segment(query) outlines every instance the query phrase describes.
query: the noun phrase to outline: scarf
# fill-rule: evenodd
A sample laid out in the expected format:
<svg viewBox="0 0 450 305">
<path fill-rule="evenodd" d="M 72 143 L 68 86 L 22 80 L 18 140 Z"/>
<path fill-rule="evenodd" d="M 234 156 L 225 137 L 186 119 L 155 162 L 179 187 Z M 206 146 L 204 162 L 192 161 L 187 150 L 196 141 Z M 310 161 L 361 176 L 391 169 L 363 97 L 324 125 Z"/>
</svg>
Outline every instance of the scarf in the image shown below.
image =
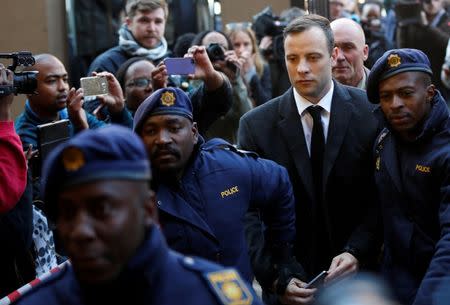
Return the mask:
<svg viewBox="0 0 450 305">
<path fill-rule="evenodd" d="M 143 47 L 137 43 L 134 37 L 131 32 L 124 23 L 119 30 L 119 46 L 129 55 L 133 57 L 136 56 L 144 56 L 152 60 L 160 59 L 167 53 L 168 49 L 167 42 L 163 36 L 161 39 L 161 43 L 156 47 L 152 49 L 148 49 Z"/>
</svg>

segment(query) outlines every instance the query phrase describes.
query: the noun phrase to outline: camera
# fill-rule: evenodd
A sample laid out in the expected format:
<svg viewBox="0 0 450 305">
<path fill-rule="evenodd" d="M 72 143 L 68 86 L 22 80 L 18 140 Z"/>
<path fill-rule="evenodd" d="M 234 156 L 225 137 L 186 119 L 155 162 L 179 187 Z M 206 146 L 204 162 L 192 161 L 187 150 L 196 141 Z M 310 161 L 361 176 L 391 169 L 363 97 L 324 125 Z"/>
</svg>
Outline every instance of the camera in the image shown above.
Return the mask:
<svg viewBox="0 0 450 305">
<path fill-rule="evenodd" d="M 0 53 L 0 58 L 11 58 L 14 62 L 7 68 L 12 71 L 14 75 L 13 78 L 13 85 L 0 85 L 0 96 L 4 96 L 13 93 L 16 95 L 19 94 L 34 94 L 37 87 L 37 81 L 36 76 L 38 72 L 37 71 L 15 72 L 15 69 L 19 66 L 27 67 L 35 65 L 35 60 L 31 52 L 25 51 L 20 52 L 6 53 Z"/>
<path fill-rule="evenodd" d="M 219 43 L 211 43 L 207 48 L 206 50 L 209 58 L 211 61 L 212 62 L 225 59 L 225 55 L 223 50 Z"/>
<path fill-rule="evenodd" d="M 219 61 L 221 60 L 225 60 L 225 54 L 223 49 L 221 45 L 217 43 L 212 43 L 207 47 L 206 51 L 209 58 L 211 62 Z M 234 63 L 226 61 L 226 65 L 235 75 L 238 71 L 238 68 Z"/>
<path fill-rule="evenodd" d="M 268 6 L 260 12 L 253 17 L 253 23 L 252 27 L 256 35 L 259 40 L 265 36 L 270 36 L 274 37 L 280 35 L 282 35 L 283 31 L 287 24 L 286 22 L 281 21 L 279 17 L 273 15 L 272 10 L 270 6 Z"/>
<path fill-rule="evenodd" d="M 272 36 L 272 49 L 262 50 L 263 56 L 272 56 L 276 59 L 284 59 L 283 36 L 283 31 L 287 24 L 287 22 L 283 21 L 278 17 L 273 15 L 270 5 L 260 12 L 253 17 L 253 21 L 252 28 L 255 33 L 259 42 L 264 36 Z"/>
</svg>

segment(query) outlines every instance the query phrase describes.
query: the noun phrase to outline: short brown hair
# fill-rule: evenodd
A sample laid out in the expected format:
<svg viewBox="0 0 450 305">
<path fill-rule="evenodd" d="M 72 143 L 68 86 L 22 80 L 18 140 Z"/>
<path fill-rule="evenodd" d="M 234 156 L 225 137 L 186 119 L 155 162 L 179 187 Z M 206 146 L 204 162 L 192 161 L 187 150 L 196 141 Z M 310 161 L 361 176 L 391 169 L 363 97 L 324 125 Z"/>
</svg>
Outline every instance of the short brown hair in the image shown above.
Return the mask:
<svg viewBox="0 0 450 305">
<path fill-rule="evenodd" d="M 126 11 L 127 17 L 131 18 L 135 16 L 137 12 L 148 11 L 153 11 L 159 8 L 162 8 L 164 12 L 165 16 L 166 19 L 168 15 L 168 6 L 166 1 L 164 0 L 128 0 L 126 6 Z"/>
<path fill-rule="evenodd" d="M 328 49 L 330 54 L 332 53 L 334 46 L 334 38 L 332 30 L 330 26 L 330 21 L 326 18 L 322 16 L 314 14 L 308 14 L 310 15 L 305 15 L 294 19 L 288 24 L 284 30 L 283 35 L 285 39 L 289 34 L 296 33 L 300 33 L 305 31 L 313 27 L 318 27 L 324 32 L 327 42 Z"/>
</svg>

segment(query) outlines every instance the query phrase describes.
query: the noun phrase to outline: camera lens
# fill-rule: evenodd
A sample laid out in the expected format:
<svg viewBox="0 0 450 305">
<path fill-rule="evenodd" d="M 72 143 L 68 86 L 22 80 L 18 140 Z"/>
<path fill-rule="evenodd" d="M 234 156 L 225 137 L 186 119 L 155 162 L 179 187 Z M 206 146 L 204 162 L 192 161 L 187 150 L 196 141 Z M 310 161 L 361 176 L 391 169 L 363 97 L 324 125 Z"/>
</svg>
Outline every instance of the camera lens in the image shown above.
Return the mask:
<svg viewBox="0 0 450 305">
<path fill-rule="evenodd" d="M 30 72 L 26 72 L 16 73 L 14 76 L 14 82 L 13 84 L 14 88 L 14 92 L 17 94 L 34 94 L 37 87 L 37 82 L 36 75 L 37 77 L 37 72 L 33 71 L 28 71 Z"/>
</svg>

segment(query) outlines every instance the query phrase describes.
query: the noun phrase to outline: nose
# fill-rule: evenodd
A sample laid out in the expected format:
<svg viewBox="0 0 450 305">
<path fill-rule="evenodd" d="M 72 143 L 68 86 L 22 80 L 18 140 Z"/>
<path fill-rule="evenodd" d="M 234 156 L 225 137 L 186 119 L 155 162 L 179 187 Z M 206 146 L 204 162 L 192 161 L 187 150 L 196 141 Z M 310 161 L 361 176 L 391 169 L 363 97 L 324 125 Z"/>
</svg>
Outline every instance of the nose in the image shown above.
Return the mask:
<svg viewBox="0 0 450 305">
<path fill-rule="evenodd" d="M 404 103 L 403 104 L 403 99 L 398 96 L 399 95 L 394 94 L 392 98 L 391 108 L 394 109 L 398 109 L 403 107 Z"/>
<path fill-rule="evenodd" d="M 172 142 L 172 139 L 169 132 L 166 130 L 161 130 L 158 134 L 155 141 L 157 145 L 158 144 L 161 145 L 168 144 Z"/>
<path fill-rule="evenodd" d="M 71 222 L 72 223 L 70 232 L 70 236 L 72 240 L 79 241 L 87 241 L 95 239 L 95 231 L 93 226 L 92 221 L 88 215 L 84 212 L 78 212 L 74 218 Z"/>
<path fill-rule="evenodd" d="M 238 55 L 242 54 L 245 50 L 245 49 L 243 45 L 240 45 L 236 48 L 235 52 L 236 50 L 237 55 Z"/>
<path fill-rule="evenodd" d="M 156 29 L 156 23 L 153 21 L 152 21 L 148 23 L 148 29 L 151 31 L 155 31 Z"/>
<path fill-rule="evenodd" d="M 341 48 L 337 47 L 337 60 L 340 61 L 344 61 L 345 59 L 344 53 Z"/>
<path fill-rule="evenodd" d="M 300 59 L 298 64 L 297 67 L 297 72 L 301 74 L 307 73 L 311 70 L 310 69 L 309 65 L 306 59 Z"/>
<path fill-rule="evenodd" d="M 68 90 L 69 87 L 67 82 L 63 79 L 58 79 L 57 87 L 58 91 L 64 91 Z"/>
</svg>

